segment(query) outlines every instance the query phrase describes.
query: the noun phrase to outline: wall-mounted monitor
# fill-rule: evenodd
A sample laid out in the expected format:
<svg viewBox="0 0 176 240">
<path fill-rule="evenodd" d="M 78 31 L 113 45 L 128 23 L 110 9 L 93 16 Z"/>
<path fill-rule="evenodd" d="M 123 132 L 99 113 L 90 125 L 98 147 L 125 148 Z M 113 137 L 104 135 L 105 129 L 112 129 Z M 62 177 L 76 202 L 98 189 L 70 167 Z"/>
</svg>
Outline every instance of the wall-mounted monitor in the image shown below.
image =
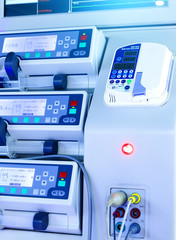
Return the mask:
<svg viewBox="0 0 176 240">
<path fill-rule="evenodd" d="M 89 11 L 112 10 L 125 9 L 136 8 L 146 8 L 150 7 L 155 8 L 168 6 L 168 0 L 88 0 L 90 1 L 84 0 L 5 0 L 4 16 L 12 16 L 33 15 L 46 14 L 61 13 L 65 13 L 84 12 Z"/>
<path fill-rule="evenodd" d="M 176 4 L 176 0 L 0 0 L 0 32 L 3 31 L 27 30 L 42 29 L 67 28 L 76 27 L 95 26 L 99 28 L 125 27 L 148 26 L 155 25 L 172 24 L 176 24 L 176 13 L 175 15 Z"/>
</svg>

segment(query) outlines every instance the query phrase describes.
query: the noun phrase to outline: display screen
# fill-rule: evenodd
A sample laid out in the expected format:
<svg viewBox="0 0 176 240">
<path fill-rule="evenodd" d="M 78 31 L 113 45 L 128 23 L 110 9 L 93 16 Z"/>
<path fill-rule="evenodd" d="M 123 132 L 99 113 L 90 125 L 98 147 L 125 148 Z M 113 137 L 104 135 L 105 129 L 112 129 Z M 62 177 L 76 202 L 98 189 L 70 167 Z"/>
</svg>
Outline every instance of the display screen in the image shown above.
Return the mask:
<svg viewBox="0 0 176 240">
<path fill-rule="evenodd" d="M 139 51 L 125 51 L 124 54 L 124 56 L 136 56 L 138 52 Z"/>
<path fill-rule="evenodd" d="M 16 168 L 0 167 L 0 185 L 2 186 L 6 186 L 23 187 L 32 187 L 34 178 L 35 170 L 36 169 L 30 168 Z"/>
<path fill-rule="evenodd" d="M 45 99 L 1 99 L 0 102 L 0 116 L 44 116 L 45 112 L 46 104 L 47 100 Z"/>
<path fill-rule="evenodd" d="M 39 36 L 23 37 L 9 38 L 5 38 L 3 46 L 2 53 L 17 52 L 17 53 L 24 52 L 46 51 L 55 51 L 56 47 L 57 37 L 57 35 L 50 35 L 48 36 Z"/>
<path fill-rule="evenodd" d="M 113 70 L 125 70 L 134 69 L 136 65 L 136 63 L 115 63 L 113 67 Z"/>
<path fill-rule="evenodd" d="M 88 0 L 90 1 L 84 0 L 4 0 L 5 2 L 5 11 L 4 16 L 10 16 L 33 15 L 43 14 L 60 13 L 66 13 L 86 11 L 107 10 L 119 9 L 128 8 L 151 7 L 157 7 L 168 6 L 168 0 L 164 0 L 160 1 L 156 0 Z"/>
<path fill-rule="evenodd" d="M 123 60 L 123 62 L 127 62 L 134 61 L 132 62 L 136 61 L 136 57 L 124 57 Z"/>
</svg>

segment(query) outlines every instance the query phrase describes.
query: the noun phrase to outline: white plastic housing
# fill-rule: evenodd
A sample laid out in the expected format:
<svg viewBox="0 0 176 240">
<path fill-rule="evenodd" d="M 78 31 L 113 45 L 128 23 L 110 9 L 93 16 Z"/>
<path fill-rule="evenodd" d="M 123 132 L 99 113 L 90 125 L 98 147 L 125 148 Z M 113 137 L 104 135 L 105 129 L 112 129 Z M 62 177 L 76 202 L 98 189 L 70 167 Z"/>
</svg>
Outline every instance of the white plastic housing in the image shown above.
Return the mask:
<svg viewBox="0 0 176 240">
<path fill-rule="evenodd" d="M 0 208 L 2 212 L 1 220 L 0 224 L 7 228 L 24 229 L 28 229 L 33 230 L 32 224 L 35 213 L 39 212 L 45 212 L 49 213 L 49 224 L 46 231 L 53 232 L 66 233 L 81 234 L 80 225 L 80 213 L 81 209 L 80 194 L 80 171 L 77 164 L 75 162 L 59 161 L 38 161 L 34 160 L 30 161 L 19 159 L 21 160 L 11 160 L 1 159 L 0 162 L 17 163 L 43 164 L 56 165 L 72 165 L 73 167 L 71 179 L 68 199 L 63 200 L 61 199 L 37 198 L 33 197 L 26 197 L 0 196 Z"/>
<path fill-rule="evenodd" d="M 7 129 L 7 130 L 12 138 L 20 140 L 61 140 L 59 141 L 65 140 L 82 142 L 83 140 L 83 129 L 86 112 L 87 108 L 88 96 L 87 92 L 83 91 L 77 91 L 71 92 L 67 91 L 61 92 L 50 92 L 46 91 L 48 92 L 16 92 L 15 95 L 20 97 L 22 95 L 30 95 L 34 96 L 34 95 L 38 96 L 43 95 L 50 95 L 67 94 L 65 95 L 72 94 L 83 94 L 83 98 L 81 112 L 79 125 L 70 126 L 68 125 L 12 125 L 8 124 Z M 10 93 L 4 93 L 4 92 L 0 94 L 2 95 L 9 96 L 13 95 Z"/>
<path fill-rule="evenodd" d="M 110 106 L 159 106 L 163 104 L 167 101 L 169 84 L 170 84 L 173 60 L 173 54 L 165 45 L 149 42 L 142 42 L 141 45 L 138 59 L 134 77 L 131 84 L 130 89 L 126 91 L 122 91 L 118 89 L 112 89 L 111 85 L 108 78 L 105 91 L 104 98 L 106 104 Z M 142 75 L 140 83 L 145 90 L 145 94 L 133 96 L 133 91 L 136 80 L 137 82 L 138 73 Z M 110 73 L 112 68 L 114 60 L 115 55 L 114 55 L 110 69 Z"/>
<path fill-rule="evenodd" d="M 96 79 L 98 74 L 99 68 L 101 61 L 105 44 L 105 38 L 102 31 L 98 31 L 95 27 L 86 27 L 84 28 L 80 28 L 58 29 L 49 29 L 51 30 L 46 29 L 42 30 L 28 31 L 28 33 L 37 33 L 55 31 L 61 31 L 66 30 L 68 31 L 73 30 L 88 29 L 92 29 L 92 35 L 90 49 L 89 57 L 75 58 L 50 59 L 20 60 L 20 69 L 22 70 L 22 74 L 19 75 L 21 79 L 21 87 L 30 87 L 30 76 L 37 78 L 38 75 L 39 77 L 36 83 L 36 87 L 34 82 L 32 82 L 32 88 L 38 87 L 40 81 L 41 86 L 39 87 L 44 87 L 44 84 L 48 85 L 48 89 L 51 89 L 53 86 L 53 78 L 50 77 L 59 74 L 67 74 L 65 75 L 81 74 L 88 75 L 88 88 L 94 88 L 96 83 Z M 3 67 L 4 58 L 2 58 L 0 62 L 0 75 L 6 74 L 4 72 L 4 65 Z M 9 33 L 17 34 L 20 33 L 27 33 L 26 31 L 8 32 Z M 14 82 L 14 88 L 18 88 L 16 80 Z M 44 76 L 45 82 L 43 83 L 41 76 Z M 82 88 L 85 88 L 85 82 L 84 80 Z M 24 82 L 26 77 L 26 83 Z M 12 88 L 13 86 L 13 80 L 12 82 Z M 78 78 L 79 84 L 80 82 Z M 81 86 L 78 87 L 81 88 Z"/>
</svg>

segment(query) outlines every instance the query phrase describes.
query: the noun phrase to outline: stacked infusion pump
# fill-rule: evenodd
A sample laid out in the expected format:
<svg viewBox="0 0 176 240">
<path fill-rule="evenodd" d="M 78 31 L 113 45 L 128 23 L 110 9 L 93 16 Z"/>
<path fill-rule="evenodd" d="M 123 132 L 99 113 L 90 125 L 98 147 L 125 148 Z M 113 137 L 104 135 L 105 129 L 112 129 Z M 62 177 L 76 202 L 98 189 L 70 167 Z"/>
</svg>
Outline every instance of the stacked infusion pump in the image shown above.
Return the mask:
<svg viewBox="0 0 176 240">
<path fill-rule="evenodd" d="M 82 189 L 80 169 L 75 162 L 63 161 L 31 160 L 22 159 L 27 156 L 59 154 L 83 158 L 84 150 L 84 135 L 83 131 L 88 108 L 95 86 L 105 44 L 105 38 L 102 32 L 93 27 L 76 29 L 47 30 L 28 32 L 14 32 L 0 35 L 0 100 L 1 132 L 0 155 L 17 159 L 9 160 L 3 158 L 0 162 L 0 194 L 1 224 L 2 228 L 33 230 L 80 235 L 82 226 Z"/>
<path fill-rule="evenodd" d="M 176 240 L 174 230 L 175 174 L 174 139 L 175 113 L 174 109 L 176 85 L 172 84 L 173 55 L 169 48 L 175 49 L 169 34 L 165 34 L 167 46 L 161 41 L 159 30 L 155 32 L 138 31 L 138 33 L 130 36 L 128 30 L 123 32 L 110 33 L 104 57 L 103 52 L 105 44 L 105 38 L 102 33 L 94 28 L 28 32 L 1 34 L 0 43 L 1 56 L 0 61 L 0 114 L 1 118 L 0 141 L 0 152 L 2 156 L 8 156 L 11 160 L 4 159 L 0 160 L 0 191 L 1 227 L 6 229 L 0 232 L 1 236 L 9 240 L 12 235 L 21 240 L 32 238 L 36 240 L 41 238 L 55 240 L 59 239 L 66 240 L 90 240 L 90 233 L 91 227 L 87 218 L 90 212 L 93 213 L 92 226 L 92 240 L 111 239 L 119 236 L 124 213 L 128 210 L 122 234 L 122 239 L 126 238 L 132 223 L 139 225 L 139 231 L 130 237 L 148 240 Z M 84 164 L 91 181 L 93 204 L 93 209 L 88 205 L 87 192 L 85 185 L 81 183 L 81 174 L 77 164 L 69 161 L 40 160 L 26 160 L 19 156 L 56 154 L 57 153 L 69 156 L 84 157 Z M 114 204 L 108 208 L 110 212 L 106 213 L 108 197 L 119 192 L 124 192 L 127 200 L 119 209 Z M 128 207 L 128 199 L 132 196 L 137 196 L 137 200 Z M 93 98 L 88 112 L 88 108 L 93 93 Z M 26 233 L 20 230 L 34 230 Z M 7 229 L 18 229 L 21 231 L 13 231 Z M 151 42 L 146 41 L 150 35 Z M 102 65 L 99 73 L 102 58 Z M 85 130 L 83 135 L 84 123 Z"/>
</svg>

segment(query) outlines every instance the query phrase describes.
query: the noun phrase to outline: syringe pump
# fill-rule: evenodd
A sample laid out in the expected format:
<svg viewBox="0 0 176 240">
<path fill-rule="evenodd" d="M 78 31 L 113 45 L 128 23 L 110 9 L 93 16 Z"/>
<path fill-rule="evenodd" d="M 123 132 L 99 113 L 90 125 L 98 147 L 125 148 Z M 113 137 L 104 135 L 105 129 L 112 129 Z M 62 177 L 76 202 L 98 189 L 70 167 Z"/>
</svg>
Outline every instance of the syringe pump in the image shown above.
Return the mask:
<svg viewBox="0 0 176 240">
<path fill-rule="evenodd" d="M 81 206 L 80 196 L 81 192 L 80 187 L 80 171 L 76 163 L 65 161 L 45 161 L 13 160 L 1 159 L 0 164 L 0 196 L 1 208 L 0 222 L 1 226 L 8 228 L 23 229 L 52 232 L 80 234 L 81 230 L 80 212 Z"/>
<path fill-rule="evenodd" d="M 76 29 L 78 28 L 64 29 L 42 30 L 30 32 L 17 32 L 5 34 L 1 34 L 0 43 L 0 76 L 1 86 L 0 90 L 17 90 L 26 89 L 39 90 L 88 89 L 94 88 L 100 65 L 105 44 L 105 38 L 102 32 L 97 30 L 94 26 L 93 27 L 85 28 Z"/>
<path fill-rule="evenodd" d="M 24 154 L 61 154 L 82 155 L 83 149 L 83 134 L 84 124 L 87 112 L 88 96 L 87 92 L 83 91 L 74 91 L 58 92 L 54 91 L 50 92 L 46 91 L 47 92 L 26 92 L 6 93 L 2 93 L 0 97 L 0 115 L 2 119 L 8 125 L 6 127 L 1 123 L 1 128 L 7 128 L 7 132 L 8 134 L 5 136 L 3 131 L 1 138 L 4 136 L 3 145 L 0 141 L 0 154 L 4 156 L 11 156 L 15 153 Z M 48 147 L 52 149 L 48 151 Z M 53 146 L 52 141 L 55 141 Z M 56 147 L 53 148 L 54 144 Z"/>
</svg>

